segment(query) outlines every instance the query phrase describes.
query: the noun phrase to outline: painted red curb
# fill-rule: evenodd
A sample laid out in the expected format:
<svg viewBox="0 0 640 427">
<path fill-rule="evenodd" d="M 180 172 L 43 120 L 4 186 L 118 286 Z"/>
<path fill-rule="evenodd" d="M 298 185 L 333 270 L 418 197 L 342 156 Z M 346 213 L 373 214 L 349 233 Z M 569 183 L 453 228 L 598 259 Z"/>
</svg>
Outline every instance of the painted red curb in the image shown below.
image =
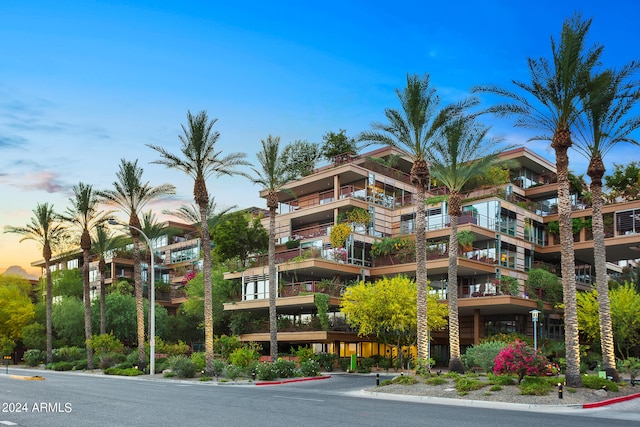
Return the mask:
<svg viewBox="0 0 640 427">
<path fill-rule="evenodd" d="M 289 383 L 308 381 L 319 380 L 327 379 L 331 377 L 331 375 L 324 375 L 322 376 L 316 377 L 298 378 L 290 379 L 275 381 L 263 381 L 254 383 L 256 386 L 275 385 Z"/>
<path fill-rule="evenodd" d="M 614 398 L 602 401 L 590 403 L 586 403 L 582 405 L 583 409 L 588 409 L 602 407 L 608 405 L 622 402 L 632 400 L 636 398 L 640 398 L 640 392 L 635 394 L 627 395 Z"/>
</svg>

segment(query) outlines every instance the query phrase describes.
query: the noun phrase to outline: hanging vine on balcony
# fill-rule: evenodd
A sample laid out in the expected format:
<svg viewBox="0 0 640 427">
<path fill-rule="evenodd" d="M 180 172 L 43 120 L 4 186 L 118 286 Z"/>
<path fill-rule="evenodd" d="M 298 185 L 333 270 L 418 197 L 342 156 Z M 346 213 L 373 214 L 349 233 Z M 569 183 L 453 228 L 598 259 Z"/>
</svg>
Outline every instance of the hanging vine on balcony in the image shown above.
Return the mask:
<svg viewBox="0 0 640 427">
<path fill-rule="evenodd" d="M 318 312 L 318 318 L 323 331 L 327 331 L 329 328 L 329 316 L 328 318 L 329 302 L 330 298 L 329 295 L 322 293 L 316 293 L 314 299 L 315 304 Z"/>
</svg>

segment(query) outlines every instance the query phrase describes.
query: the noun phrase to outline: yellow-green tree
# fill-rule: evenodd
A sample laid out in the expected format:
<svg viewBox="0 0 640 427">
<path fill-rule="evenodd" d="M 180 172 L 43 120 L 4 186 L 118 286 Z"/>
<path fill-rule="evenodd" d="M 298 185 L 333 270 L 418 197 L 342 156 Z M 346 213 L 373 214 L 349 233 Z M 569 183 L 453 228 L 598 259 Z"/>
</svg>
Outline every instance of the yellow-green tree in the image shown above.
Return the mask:
<svg viewBox="0 0 640 427">
<path fill-rule="evenodd" d="M 374 282 L 362 282 L 348 288 L 343 296 L 341 304 L 341 312 L 345 314 L 348 323 L 357 329 L 360 336 L 375 335 L 380 342 L 393 343 L 399 347 L 403 345 L 415 343 L 417 327 L 417 287 L 415 281 L 405 276 L 400 275 L 390 278 L 384 278 Z M 428 330 L 440 330 L 447 326 L 446 318 L 448 311 L 447 306 L 439 303 L 435 295 L 427 294 Z"/>
<path fill-rule="evenodd" d="M 21 336 L 22 328 L 28 324 L 33 318 L 35 313 L 34 308 L 29 296 L 31 286 L 28 280 L 16 275 L 0 275 L 0 336 L 5 336 L 16 342 Z"/>
<path fill-rule="evenodd" d="M 611 311 L 611 318 L 616 352 L 619 357 L 628 358 L 631 349 L 640 345 L 640 295 L 634 284 L 626 283 L 609 291 Z M 598 293 L 595 289 L 589 292 L 578 292 L 577 297 L 577 309 L 579 330 L 590 339 L 596 341 L 600 340 Z"/>
</svg>

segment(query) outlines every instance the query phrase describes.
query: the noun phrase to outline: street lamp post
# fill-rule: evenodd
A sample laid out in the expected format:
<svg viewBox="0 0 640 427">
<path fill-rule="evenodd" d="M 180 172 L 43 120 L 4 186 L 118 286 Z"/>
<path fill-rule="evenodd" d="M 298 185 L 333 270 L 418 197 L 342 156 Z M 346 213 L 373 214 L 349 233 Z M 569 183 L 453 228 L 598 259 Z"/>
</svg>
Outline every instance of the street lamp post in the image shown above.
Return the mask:
<svg viewBox="0 0 640 427">
<path fill-rule="evenodd" d="M 150 343 L 150 362 L 149 369 L 150 375 L 155 375 L 155 280 L 154 273 L 155 275 L 154 256 L 151 241 L 141 229 L 137 227 L 123 224 L 115 220 L 109 220 L 109 224 L 132 228 L 140 232 L 149 248 L 150 254 L 150 280 L 149 293 L 150 302 L 149 306 L 150 328 L 150 335 L 149 339 Z"/>
<path fill-rule="evenodd" d="M 530 311 L 531 314 L 534 327 L 534 349 L 537 353 L 537 327 L 538 317 L 541 312 L 539 310 L 535 309 Z"/>
</svg>

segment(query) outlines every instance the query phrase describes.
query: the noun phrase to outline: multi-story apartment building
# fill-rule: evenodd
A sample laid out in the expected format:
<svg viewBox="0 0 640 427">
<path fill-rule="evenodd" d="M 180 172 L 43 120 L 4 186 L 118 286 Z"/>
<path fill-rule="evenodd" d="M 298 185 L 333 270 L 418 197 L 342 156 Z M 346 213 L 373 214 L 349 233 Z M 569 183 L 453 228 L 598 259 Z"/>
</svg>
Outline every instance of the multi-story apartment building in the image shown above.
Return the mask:
<svg viewBox="0 0 640 427">
<path fill-rule="evenodd" d="M 415 277 L 415 252 L 411 244 L 415 239 L 415 189 L 409 181 L 410 160 L 395 148 L 385 147 L 360 156 L 346 155 L 336 157 L 333 162 L 288 185 L 288 191 L 279 192 L 280 207 L 277 216 L 277 277 L 269 278 L 267 255 L 255 256 L 247 267 L 226 272 L 225 279 L 241 281 L 242 299 L 224 305 L 225 312 L 241 314 L 242 322 L 234 322 L 241 340 L 260 342 L 267 354 L 269 345 L 268 316 L 269 279 L 277 280 L 278 339 L 280 352 L 299 345 L 315 344 L 316 349 L 344 356 L 386 354 L 391 350 L 369 337 L 360 337 L 350 328 L 339 310 L 341 294 L 347 286 L 362 280 L 371 281 L 399 274 Z M 525 286 L 530 268 L 541 266 L 559 273 L 560 247 L 555 235 L 557 192 L 555 165 L 525 148 L 518 148 L 502 153 L 503 159 L 511 161 L 508 183 L 472 189 L 466 195 L 458 230 L 472 236 L 473 244 L 460 250 L 458 265 L 458 300 L 461 344 L 468 347 L 493 334 L 515 332 L 533 336 L 532 309 L 542 309 L 537 336 L 541 338 L 563 338 L 562 313 L 538 295 L 529 295 Z M 182 287 L 191 274 L 200 269 L 201 249 L 195 226 L 168 221 L 171 233 L 152 240 L 155 253 L 156 300 L 173 314 L 185 298 Z M 618 261 L 640 258 L 640 201 L 606 204 L 603 209 L 606 234 L 607 259 L 612 272 L 616 272 Z M 429 205 L 427 210 L 428 276 L 432 290 L 445 304 L 449 292 L 447 247 L 450 230 L 446 202 L 441 200 Z M 589 224 L 591 209 L 574 194 L 576 277 L 579 289 L 588 289 L 593 281 L 593 243 Z M 133 262 L 128 249 L 108 253 L 105 283 L 108 287 L 120 279 L 133 280 Z M 355 208 L 366 210 L 370 216 L 369 224 L 352 224 L 352 231 L 342 248 L 332 248 L 330 241 L 331 229 Z M 448 337 L 445 331 L 432 334 L 432 355 L 444 362 L 448 361 Z M 52 270 L 81 267 L 82 257 L 80 252 L 52 260 Z M 377 254 L 372 248 L 386 239 L 397 239 L 403 249 L 393 253 Z M 496 284 L 501 276 L 510 276 L 518 280 L 518 289 L 507 292 Z M 100 281 L 96 259 L 92 259 L 90 269 L 92 287 L 97 293 Z M 435 185 L 430 190 L 431 197 L 445 194 L 446 190 Z M 318 313 L 327 310 L 329 325 L 320 324 Z M 143 261 L 143 281 L 149 281 L 148 263 Z M 31 265 L 44 267 L 43 260 Z"/>
<path fill-rule="evenodd" d="M 267 256 L 256 258 L 248 269 L 226 273 L 225 278 L 242 281 L 242 301 L 225 304 L 226 311 L 251 313 L 251 320 L 244 324 L 241 340 L 261 342 L 266 348 L 269 342 L 267 317 L 269 280 L 277 280 L 278 339 L 281 352 L 291 346 L 314 343 L 318 349 L 346 356 L 355 353 L 359 355 L 383 354 L 389 350 L 366 337 L 358 337 L 339 312 L 340 293 L 349 284 L 362 280 L 370 281 L 398 274 L 415 276 L 415 253 L 409 252 L 372 256 L 372 246 L 384 239 L 401 239 L 409 249 L 415 236 L 414 188 L 409 182 L 410 160 L 395 148 L 387 147 L 359 156 L 346 155 L 337 157 L 334 162 L 288 185 L 288 190 L 279 194 L 280 207 L 277 217 L 277 277 L 269 278 Z M 503 153 L 502 157 L 511 161 L 509 181 L 497 186 L 475 189 L 466 194 L 459 230 L 473 236 L 473 246 L 461 249 L 458 268 L 458 289 L 461 342 L 463 346 L 475 344 L 485 337 L 502 332 L 515 332 L 533 336 L 532 309 L 542 309 L 538 338 L 563 338 L 562 313 L 547 302 L 539 302 L 540 296 L 528 295 L 526 283 L 530 268 L 541 266 L 559 273 L 560 247 L 553 233 L 557 214 L 557 189 L 555 165 L 525 148 L 518 148 Z M 640 201 L 605 205 L 607 255 L 611 270 L 616 271 L 616 261 L 640 258 Z M 428 275 L 433 292 L 446 304 L 448 289 L 447 282 L 449 221 L 445 201 L 440 201 L 427 208 Z M 576 274 L 579 289 L 589 289 L 593 280 L 593 246 L 588 205 L 574 195 Z M 343 248 L 331 248 L 330 231 L 348 212 L 356 208 L 365 209 L 371 218 L 369 224 L 355 225 Z M 322 329 L 317 321 L 316 293 L 329 293 L 329 327 Z M 448 361 L 447 332 L 433 333 L 432 355 Z M 519 289 L 506 292 L 496 284 L 502 275 L 517 279 Z M 446 193 L 445 189 L 435 186 L 429 190 L 432 196 Z M 400 158 L 391 168 L 387 159 Z"/>
<path fill-rule="evenodd" d="M 155 297 L 157 303 L 165 307 L 170 314 L 175 314 L 178 306 L 187 299 L 183 289 L 187 281 L 193 274 L 201 269 L 201 249 L 198 231 L 195 226 L 167 220 L 163 225 L 166 233 L 156 238 L 152 238 L 151 242 L 155 256 L 154 261 L 156 292 Z M 105 286 L 109 287 L 120 280 L 126 280 L 133 283 L 133 274 L 132 243 L 124 247 L 112 250 L 105 254 L 106 270 L 104 280 Z M 83 260 L 81 251 L 56 256 L 51 262 L 51 270 L 55 271 L 82 267 Z M 98 268 L 99 259 L 96 255 L 92 255 L 90 261 L 89 274 L 91 290 L 94 298 L 100 293 L 101 280 Z M 150 277 L 150 263 L 148 259 L 142 261 L 141 272 L 145 297 L 147 296 Z M 40 260 L 32 263 L 33 266 L 41 267 L 44 275 L 44 261 Z M 149 254 L 146 246 L 144 253 Z"/>
</svg>

